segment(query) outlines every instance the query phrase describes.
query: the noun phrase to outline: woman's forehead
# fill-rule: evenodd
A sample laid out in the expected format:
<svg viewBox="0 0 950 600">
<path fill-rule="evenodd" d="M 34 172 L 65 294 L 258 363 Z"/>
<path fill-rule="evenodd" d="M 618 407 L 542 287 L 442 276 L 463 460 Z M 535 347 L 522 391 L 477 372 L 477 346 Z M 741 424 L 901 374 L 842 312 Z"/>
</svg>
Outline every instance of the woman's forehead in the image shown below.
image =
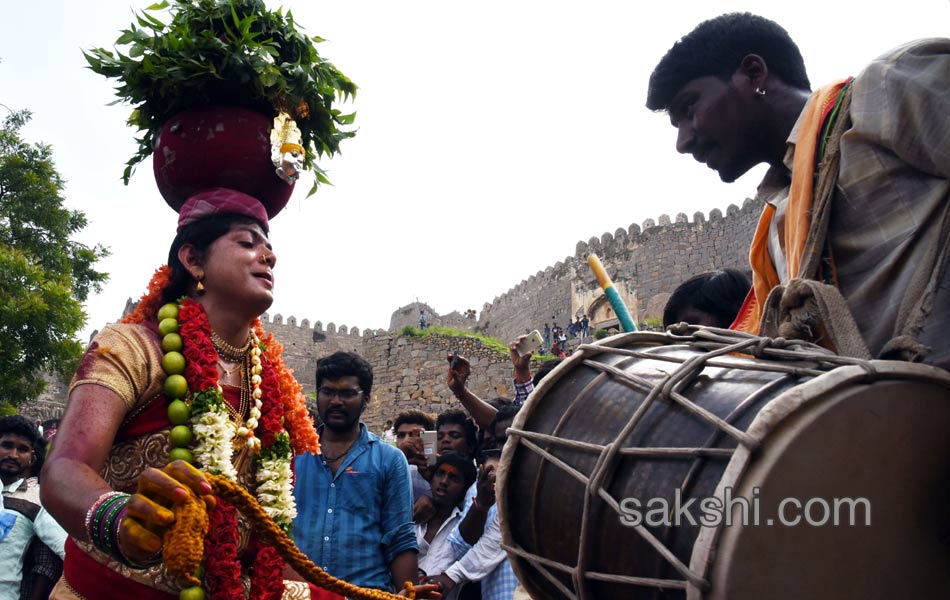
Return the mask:
<svg viewBox="0 0 950 600">
<path fill-rule="evenodd" d="M 245 223 L 239 222 L 232 225 L 229 234 L 250 233 L 256 240 L 260 240 L 265 242 L 269 242 L 269 237 L 259 224 L 255 223 Z"/>
</svg>

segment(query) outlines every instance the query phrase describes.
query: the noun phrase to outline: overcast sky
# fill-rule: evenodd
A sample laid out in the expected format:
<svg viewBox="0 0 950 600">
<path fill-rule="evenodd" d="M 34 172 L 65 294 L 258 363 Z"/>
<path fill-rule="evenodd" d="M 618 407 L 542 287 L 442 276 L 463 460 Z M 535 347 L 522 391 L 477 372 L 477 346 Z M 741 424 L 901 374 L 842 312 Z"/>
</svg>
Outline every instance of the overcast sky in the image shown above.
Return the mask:
<svg viewBox="0 0 950 600">
<path fill-rule="evenodd" d="M 799 44 L 814 87 L 859 69 L 889 48 L 918 37 L 946 36 L 950 19 L 949 0 L 909 0 L 881 3 L 811 1 L 683 2 L 484 0 L 479 2 L 417 1 L 300 0 L 283 2 L 308 33 L 328 39 L 318 50 L 361 87 L 355 102 L 343 107 L 357 111 L 358 136 L 343 143 L 343 156 L 321 163 L 335 184 L 306 199 L 311 181 L 301 180 L 286 210 L 272 222 L 271 239 L 278 255 L 276 297 L 271 313 L 362 328 L 387 328 L 392 311 L 419 298 L 441 313 L 478 309 L 528 276 L 574 253 L 576 242 L 666 214 L 722 209 L 754 194 L 762 166 L 731 186 L 721 183 L 715 173 L 674 150 L 675 133 L 667 118 L 644 108 L 648 75 L 670 45 L 701 21 L 725 12 L 748 10 L 779 21 Z M 153 270 L 165 261 L 178 218 L 157 193 L 149 162 L 141 165 L 127 188 L 120 179 L 125 162 L 134 152 L 134 131 L 124 125 L 131 108 L 113 102 L 113 83 L 87 70 L 80 49 L 109 45 L 149 1 L 101 0 L 94 2 L 4 0 L 0 14 L 0 102 L 13 109 L 29 108 L 35 115 L 25 137 L 51 144 L 59 171 L 67 181 L 67 205 L 85 212 L 91 224 L 77 239 L 109 245 L 113 255 L 97 265 L 112 277 L 102 293 L 88 300 L 85 335 L 118 317 L 128 297 L 139 297 Z"/>
</svg>

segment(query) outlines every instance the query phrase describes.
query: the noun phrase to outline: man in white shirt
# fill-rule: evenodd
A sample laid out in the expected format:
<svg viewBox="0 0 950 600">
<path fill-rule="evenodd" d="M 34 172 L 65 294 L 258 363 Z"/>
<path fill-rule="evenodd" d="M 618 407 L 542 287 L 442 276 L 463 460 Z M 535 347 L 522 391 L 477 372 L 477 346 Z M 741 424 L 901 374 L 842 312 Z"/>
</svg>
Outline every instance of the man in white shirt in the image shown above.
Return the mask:
<svg viewBox="0 0 950 600">
<path fill-rule="evenodd" d="M 434 515 L 425 522 L 416 524 L 416 536 L 419 547 L 418 562 L 420 572 L 436 574 L 441 573 L 456 561 L 455 549 L 448 539 L 450 534 L 461 520 L 465 492 L 476 479 L 476 471 L 472 459 L 459 453 L 446 451 L 438 458 L 431 481 L 432 499 L 435 509 Z M 444 596 L 444 600 L 455 600 L 461 588 L 456 588 Z"/>
<path fill-rule="evenodd" d="M 33 538 L 37 537 L 60 557 L 64 557 L 65 530 L 41 507 L 39 496 L 39 485 L 36 478 L 28 476 L 35 460 L 34 445 L 40 437 L 37 427 L 23 416 L 15 415 L 0 419 L 0 478 L 2 482 L 3 502 L 0 520 L 11 525 L 0 541 L 0 600 L 19 600 L 24 558 Z"/>
<path fill-rule="evenodd" d="M 481 465 L 478 475 L 478 491 L 476 497 L 467 503 L 466 513 L 448 537 L 458 560 L 438 575 L 430 576 L 425 582 L 439 585 L 442 594 L 450 594 L 460 583 L 480 581 L 482 600 L 512 600 L 518 582 L 505 551 L 501 546 L 501 534 L 499 518 L 495 504 L 495 474 L 500 452 L 507 439 L 507 432 L 520 406 L 505 406 L 497 412 L 491 428 L 498 449 L 483 451 L 480 458 Z"/>
</svg>

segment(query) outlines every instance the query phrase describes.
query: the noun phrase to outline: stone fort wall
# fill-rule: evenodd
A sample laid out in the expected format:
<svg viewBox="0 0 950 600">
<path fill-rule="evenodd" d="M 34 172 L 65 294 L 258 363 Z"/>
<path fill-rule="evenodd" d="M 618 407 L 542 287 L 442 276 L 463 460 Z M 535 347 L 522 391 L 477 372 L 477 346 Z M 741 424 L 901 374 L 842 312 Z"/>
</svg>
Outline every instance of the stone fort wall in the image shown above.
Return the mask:
<svg viewBox="0 0 950 600">
<path fill-rule="evenodd" d="M 513 397 L 512 366 L 508 355 L 486 345 L 476 338 L 433 334 L 424 336 L 404 335 L 383 330 L 361 329 L 330 323 L 325 326 L 319 321 L 311 325 L 307 318 L 298 322 L 296 318 L 264 314 L 262 320 L 265 331 L 272 333 L 284 348 L 283 356 L 287 366 L 293 370 L 312 407 L 316 392 L 315 381 L 316 363 L 318 359 L 338 351 L 353 351 L 364 357 L 374 368 L 374 388 L 363 419 L 371 428 L 380 431 L 385 421 L 408 409 L 420 409 L 427 412 L 438 413 L 448 409 L 461 407 L 446 385 L 447 355 L 456 351 L 472 363 L 472 375 L 467 385 L 477 395 L 487 400 L 497 397 Z"/>
</svg>

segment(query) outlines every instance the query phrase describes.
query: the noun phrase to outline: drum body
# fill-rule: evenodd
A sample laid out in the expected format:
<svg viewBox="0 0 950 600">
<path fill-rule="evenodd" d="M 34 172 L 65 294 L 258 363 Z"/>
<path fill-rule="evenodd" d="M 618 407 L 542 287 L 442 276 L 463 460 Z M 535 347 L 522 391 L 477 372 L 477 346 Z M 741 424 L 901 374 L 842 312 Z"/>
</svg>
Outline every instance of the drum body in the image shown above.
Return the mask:
<svg viewBox="0 0 950 600">
<path fill-rule="evenodd" d="M 861 598 L 944 597 L 950 592 L 950 374 L 935 368 L 898 362 L 842 360 L 812 347 L 762 351 L 770 343 L 741 335 L 701 329 L 693 337 L 640 333 L 623 334 L 583 348 L 543 379 L 514 422 L 502 458 L 498 494 L 504 542 L 516 572 L 532 598 L 645 599 Z M 768 358 L 737 356 L 735 343 L 753 348 Z"/>
</svg>

